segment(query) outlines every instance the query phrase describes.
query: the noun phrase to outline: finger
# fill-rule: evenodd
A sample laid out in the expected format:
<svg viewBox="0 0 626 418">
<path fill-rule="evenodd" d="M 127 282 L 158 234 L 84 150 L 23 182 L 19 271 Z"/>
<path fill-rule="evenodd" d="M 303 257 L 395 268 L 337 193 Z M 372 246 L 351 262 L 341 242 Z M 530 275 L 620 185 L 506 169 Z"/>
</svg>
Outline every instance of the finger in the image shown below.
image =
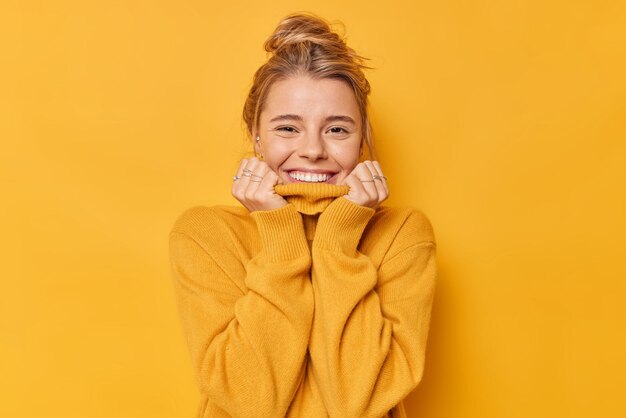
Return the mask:
<svg viewBox="0 0 626 418">
<path fill-rule="evenodd" d="M 266 175 L 269 173 L 273 173 L 276 175 L 275 184 L 274 182 L 272 186 L 274 186 L 278 184 L 284 184 L 284 182 L 280 176 L 279 177 L 278 172 L 273 170 L 266 162 L 262 161 L 261 162 L 266 166 L 267 172 L 266 170 Z"/>
<path fill-rule="evenodd" d="M 363 185 L 357 176 L 353 172 L 344 179 L 344 184 L 350 187 L 348 194 L 343 196 L 354 203 L 362 205 L 362 204 L 366 203 L 367 195 Z"/>
<path fill-rule="evenodd" d="M 247 164 L 245 168 L 244 169 L 244 175 L 247 171 L 249 173 L 254 171 L 257 166 L 258 166 L 259 162 L 258 158 L 254 157 L 253 157 L 249 159 Z"/>
<path fill-rule="evenodd" d="M 261 161 L 257 167 L 254 174 L 251 178 L 250 182 L 258 182 L 258 186 L 254 191 L 249 194 L 251 206 L 256 210 L 266 210 L 282 206 L 285 202 L 283 198 L 277 195 L 274 190 L 274 185 L 277 183 L 278 177 L 276 173 L 270 169 L 268 165 Z M 252 186 L 248 188 L 251 190 Z"/>
<path fill-rule="evenodd" d="M 270 172 L 269 166 L 264 162 L 259 160 L 256 167 L 255 166 L 254 171 L 252 174 L 252 178 L 254 178 L 258 180 L 262 180 L 265 175 L 266 175 L 269 170 Z"/>
<path fill-rule="evenodd" d="M 372 161 L 371 164 L 370 169 L 373 169 L 375 173 L 374 176 L 376 183 L 378 191 L 378 202 L 379 204 L 388 198 L 389 192 L 384 176 L 380 167 L 380 164 L 376 161 Z"/>
<path fill-rule="evenodd" d="M 364 162 L 368 169 L 369 169 L 373 179 L 375 187 L 376 187 L 378 196 L 380 201 L 385 194 L 386 196 L 386 190 L 379 173 L 373 162 L 368 160 Z"/>
<path fill-rule="evenodd" d="M 250 171 L 249 184 L 246 195 L 249 199 L 254 200 L 259 200 L 259 192 L 263 193 L 261 186 L 263 180 L 269 168 L 264 162 L 258 161 L 256 166 Z"/>
<path fill-rule="evenodd" d="M 235 176 L 240 178 L 243 172 L 243 170 L 246 165 L 248 161 L 247 159 L 242 159 L 236 171 L 236 175 Z M 235 179 L 234 181 L 236 181 Z"/>
<path fill-rule="evenodd" d="M 245 206 L 250 209 L 247 196 L 248 191 L 250 183 L 251 173 L 254 168 L 256 164 L 256 158 L 249 158 L 246 163 L 242 170 L 241 179 L 234 183 L 237 183 L 235 187 L 234 196 Z"/>
<path fill-rule="evenodd" d="M 378 161 L 373 161 L 374 166 L 377 170 L 379 178 L 379 180 L 384 186 L 388 196 L 389 190 L 388 186 L 387 179 L 384 175 L 382 170 Z"/>
<path fill-rule="evenodd" d="M 248 186 L 250 182 L 250 178 L 251 178 L 258 163 L 258 159 L 254 157 L 250 159 L 249 159 L 245 167 L 244 167 L 240 184 L 245 185 L 247 189 L 247 185 Z"/>
<path fill-rule="evenodd" d="M 372 173 L 365 163 L 361 163 L 357 165 L 354 171 L 356 175 L 359 179 L 363 185 L 363 187 L 371 201 L 378 201 L 378 192 L 375 184 L 376 182 L 373 178 Z"/>
<path fill-rule="evenodd" d="M 237 196 L 237 191 L 240 190 L 240 184 L 242 177 L 243 171 L 248 161 L 247 159 L 242 159 L 237 170 L 235 177 L 233 178 L 233 182 L 231 191 L 234 196 Z"/>
<path fill-rule="evenodd" d="M 259 190 L 266 192 L 274 193 L 274 187 L 278 182 L 279 179 L 277 174 L 272 170 L 268 168 L 259 186 Z"/>
</svg>

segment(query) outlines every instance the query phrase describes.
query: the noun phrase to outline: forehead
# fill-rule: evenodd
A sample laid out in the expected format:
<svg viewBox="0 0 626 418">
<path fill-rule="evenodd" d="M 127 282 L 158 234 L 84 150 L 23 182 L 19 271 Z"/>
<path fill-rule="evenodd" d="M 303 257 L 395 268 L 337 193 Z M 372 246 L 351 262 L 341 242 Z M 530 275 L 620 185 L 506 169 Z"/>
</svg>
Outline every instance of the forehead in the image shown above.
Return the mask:
<svg viewBox="0 0 626 418">
<path fill-rule="evenodd" d="M 336 115 L 345 115 L 352 116 L 354 120 L 358 120 L 359 110 L 354 93 L 346 81 L 335 79 L 316 79 L 306 76 L 295 76 L 272 83 L 260 118 L 268 120 L 273 116 L 281 114 L 294 114 L 302 116 L 305 120 L 323 118 Z"/>
</svg>

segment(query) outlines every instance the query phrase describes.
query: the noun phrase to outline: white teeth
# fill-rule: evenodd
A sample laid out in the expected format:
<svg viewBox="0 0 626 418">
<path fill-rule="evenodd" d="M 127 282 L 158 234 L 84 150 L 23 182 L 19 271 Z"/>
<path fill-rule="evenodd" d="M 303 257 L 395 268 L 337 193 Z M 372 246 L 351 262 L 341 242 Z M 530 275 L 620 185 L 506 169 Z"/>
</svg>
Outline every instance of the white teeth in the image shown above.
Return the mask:
<svg viewBox="0 0 626 418">
<path fill-rule="evenodd" d="M 291 177 L 297 180 L 304 182 L 324 182 L 330 178 L 330 175 L 327 174 L 309 173 L 293 171 L 288 173 Z"/>
</svg>

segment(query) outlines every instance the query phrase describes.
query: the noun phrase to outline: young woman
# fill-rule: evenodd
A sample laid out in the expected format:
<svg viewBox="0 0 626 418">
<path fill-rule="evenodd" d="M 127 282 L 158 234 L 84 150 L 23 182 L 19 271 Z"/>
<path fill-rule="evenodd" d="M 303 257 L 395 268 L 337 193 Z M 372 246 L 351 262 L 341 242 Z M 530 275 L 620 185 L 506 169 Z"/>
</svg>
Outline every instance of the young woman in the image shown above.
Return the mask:
<svg viewBox="0 0 626 418">
<path fill-rule="evenodd" d="M 367 108 L 369 84 L 363 74 L 363 61 L 322 19 L 310 14 L 298 14 L 285 17 L 264 45 L 271 58 L 257 70 L 244 110 L 244 119 L 258 157 L 242 160 L 233 181 L 232 194 L 243 206 L 192 207 L 180 215 L 170 232 L 170 256 L 178 304 L 201 395 L 198 417 L 406 417 L 402 401 L 421 381 L 435 282 L 435 239 L 430 222 L 420 210 L 380 206 L 388 195 L 388 182 L 378 162 L 363 159 L 374 154 Z"/>
</svg>

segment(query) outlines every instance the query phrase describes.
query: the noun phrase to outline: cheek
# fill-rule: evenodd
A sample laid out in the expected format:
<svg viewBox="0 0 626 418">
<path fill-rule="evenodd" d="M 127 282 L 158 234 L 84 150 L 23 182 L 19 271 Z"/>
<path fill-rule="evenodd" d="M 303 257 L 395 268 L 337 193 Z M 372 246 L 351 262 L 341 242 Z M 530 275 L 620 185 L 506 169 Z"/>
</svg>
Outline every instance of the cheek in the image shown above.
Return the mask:
<svg viewBox="0 0 626 418">
<path fill-rule="evenodd" d="M 280 166 L 288 159 L 292 152 L 287 146 L 278 146 L 277 144 L 273 144 L 265 148 L 264 155 L 264 160 L 273 171 L 277 172 Z"/>
<path fill-rule="evenodd" d="M 336 163 L 340 165 L 344 171 L 351 172 L 355 168 L 359 161 L 359 151 L 357 148 L 356 150 L 351 147 L 350 148 L 344 147 L 333 150 L 331 154 L 336 162 Z"/>
</svg>

